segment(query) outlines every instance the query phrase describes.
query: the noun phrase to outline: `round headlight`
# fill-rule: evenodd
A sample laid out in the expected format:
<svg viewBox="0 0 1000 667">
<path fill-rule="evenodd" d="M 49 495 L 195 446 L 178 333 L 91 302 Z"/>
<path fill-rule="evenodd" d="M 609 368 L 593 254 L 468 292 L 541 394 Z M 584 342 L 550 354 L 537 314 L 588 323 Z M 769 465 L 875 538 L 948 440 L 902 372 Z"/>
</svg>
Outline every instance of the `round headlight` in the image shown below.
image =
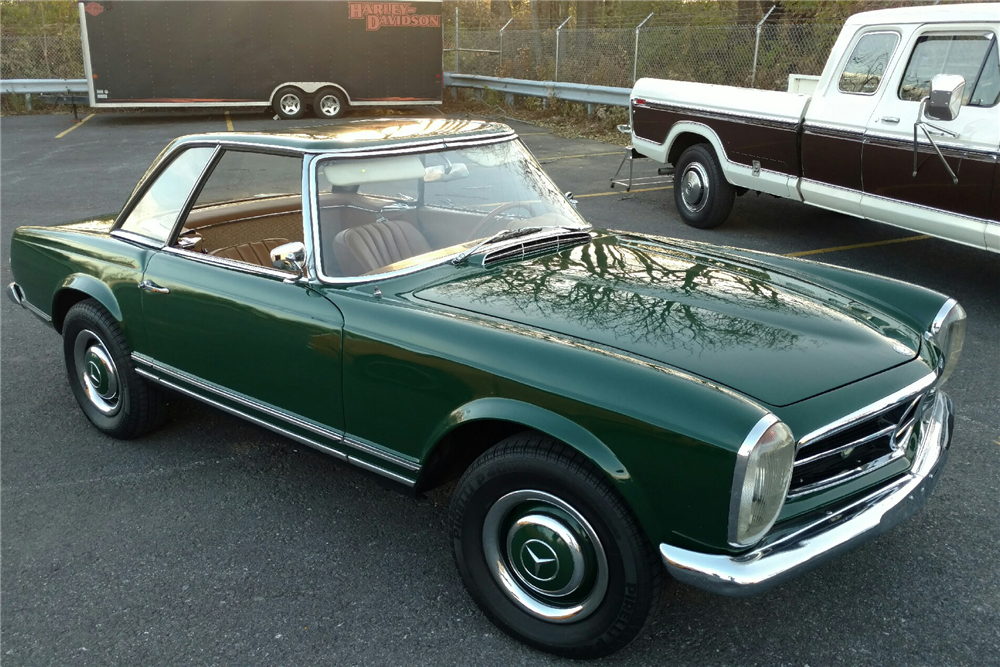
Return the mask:
<svg viewBox="0 0 1000 667">
<path fill-rule="evenodd" d="M 760 420 L 747 436 L 737 455 L 736 468 L 733 481 L 729 523 L 729 541 L 731 545 L 741 547 L 749 546 L 760 540 L 774 524 L 784 504 L 791 481 L 795 450 L 795 442 L 791 430 L 775 416 L 769 414 Z"/>
<path fill-rule="evenodd" d="M 927 335 L 939 350 L 943 360 L 939 367 L 938 386 L 944 383 L 953 371 L 960 357 L 964 342 L 966 330 L 966 313 L 960 304 L 953 299 L 949 299 L 942 307 L 927 331 Z"/>
</svg>

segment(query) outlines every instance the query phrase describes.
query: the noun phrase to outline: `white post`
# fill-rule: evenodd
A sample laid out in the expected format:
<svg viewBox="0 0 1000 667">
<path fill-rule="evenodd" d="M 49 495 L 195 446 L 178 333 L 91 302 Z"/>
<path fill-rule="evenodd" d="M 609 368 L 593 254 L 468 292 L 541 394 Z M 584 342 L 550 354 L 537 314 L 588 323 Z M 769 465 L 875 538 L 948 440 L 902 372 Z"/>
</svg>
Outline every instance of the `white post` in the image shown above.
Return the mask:
<svg viewBox="0 0 1000 667">
<path fill-rule="evenodd" d="M 633 86 L 637 78 L 637 65 L 639 42 L 639 36 L 640 30 L 645 24 L 655 14 L 652 12 L 635 28 L 635 44 L 634 55 L 633 78 Z"/>
<path fill-rule="evenodd" d="M 500 30 L 499 56 L 499 65 L 502 69 L 503 63 L 503 40 L 504 32 L 513 20 L 512 17 Z"/>
<path fill-rule="evenodd" d="M 558 81 L 559 62 L 560 48 L 560 33 L 562 29 L 569 21 L 573 17 L 569 16 L 562 24 L 560 24 L 556 30 L 555 59 L 555 74 L 554 78 L 557 83 Z"/>
<path fill-rule="evenodd" d="M 776 7 L 776 5 L 772 5 L 772 6 L 757 25 L 756 28 L 755 45 L 752 70 L 751 88 L 755 87 L 755 81 L 758 59 L 760 35 L 762 26 L 767 20 Z"/>
<path fill-rule="evenodd" d="M 454 70 L 457 74 L 459 71 L 459 9 L 456 4 L 455 11 L 455 29 L 454 52 Z"/>
</svg>

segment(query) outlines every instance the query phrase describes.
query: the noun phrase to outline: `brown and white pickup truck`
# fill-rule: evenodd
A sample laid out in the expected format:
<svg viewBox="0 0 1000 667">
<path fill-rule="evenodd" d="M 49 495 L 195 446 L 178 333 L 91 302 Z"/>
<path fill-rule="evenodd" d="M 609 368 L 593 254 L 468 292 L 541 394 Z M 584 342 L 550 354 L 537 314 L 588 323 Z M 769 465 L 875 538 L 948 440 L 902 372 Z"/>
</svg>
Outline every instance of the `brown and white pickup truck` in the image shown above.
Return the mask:
<svg viewBox="0 0 1000 667">
<path fill-rule="evenodd" d="M 1000 253 L 1000 56 L 1000 3 L 884 9 L 850 16 L 834 46 L 813 96 L 648 78 L 637 80 L 631 95 L 632 142 L 637 153 L 675 167 L 675 203 L 684 221 L 698 228 L 720 225 L 729 215 L 736 195 L 751 191 L 763 192 Z"/>
</svg>

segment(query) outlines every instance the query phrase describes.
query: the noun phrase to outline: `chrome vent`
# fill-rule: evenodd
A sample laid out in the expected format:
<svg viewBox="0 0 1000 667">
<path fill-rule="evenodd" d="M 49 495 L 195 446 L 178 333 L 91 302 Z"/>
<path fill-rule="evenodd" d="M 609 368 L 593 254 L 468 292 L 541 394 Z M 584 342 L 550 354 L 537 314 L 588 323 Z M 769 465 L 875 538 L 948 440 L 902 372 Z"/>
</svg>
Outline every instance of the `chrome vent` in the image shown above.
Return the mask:
<svg viewBox="0 0 1000 667">
<path fill-rule="evenodd" d="M 591 236 L 588 232 L 580 231 L 534 237 L 527 237 L 522 241 L 504 245 L 496 250 L 486 254 L 483 259 L 483 267 L 497 262 L 512 259 L 519 259 L 529 256 L 553 251 L 557 252 L 565 248 L 591 241 Z"/>
<path fill-rule="evenodd" d="M 914 396 L 910 396 L 880 411 L 800 446 L 796 456 L 789 494 L 790 498 L 839 484 L 879 468 L 904 455 L 909 441 L 920 412 L 920 407 L 926 393 L 922 392 Z"/>
</svg>

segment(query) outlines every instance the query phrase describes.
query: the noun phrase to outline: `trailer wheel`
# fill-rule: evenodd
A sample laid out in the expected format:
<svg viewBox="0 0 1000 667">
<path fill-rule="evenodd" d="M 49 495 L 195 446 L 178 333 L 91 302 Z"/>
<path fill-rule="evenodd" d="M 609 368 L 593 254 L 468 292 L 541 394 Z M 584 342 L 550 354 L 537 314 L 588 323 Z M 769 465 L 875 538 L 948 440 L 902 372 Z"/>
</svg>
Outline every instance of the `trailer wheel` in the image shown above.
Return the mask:
<svg viewBox="0 0 1000 667">
<path fill-rule="evenodd" d="M 674 189 L 674 197 L 677 210 L 685 223 L 696 228 L 707 229 L 719 226 L 726 220 L 733 207 L 736 189 L 726 180 L 718 160 L 709 144 L 696 144 L 686 149 L 676 162 Z"/>
<path fill-rule="evenodd" d="M 333 87 L 326 87 L 318 91 L 313 98 L 313 111 L 318 118 L 327 119 L 334 119 L 342 116 L 346 113 L 348 106 L 343 94 Z"/>
<path fill-rule="evenodd" d="M 305 114 L 306 105 L 304 93 L 300 89 L 290 86 L 279 90 L 275 95 L 273 105 L 276 113 L 282 120 L 292 120 L 301 118 Z"/>
</svg>

